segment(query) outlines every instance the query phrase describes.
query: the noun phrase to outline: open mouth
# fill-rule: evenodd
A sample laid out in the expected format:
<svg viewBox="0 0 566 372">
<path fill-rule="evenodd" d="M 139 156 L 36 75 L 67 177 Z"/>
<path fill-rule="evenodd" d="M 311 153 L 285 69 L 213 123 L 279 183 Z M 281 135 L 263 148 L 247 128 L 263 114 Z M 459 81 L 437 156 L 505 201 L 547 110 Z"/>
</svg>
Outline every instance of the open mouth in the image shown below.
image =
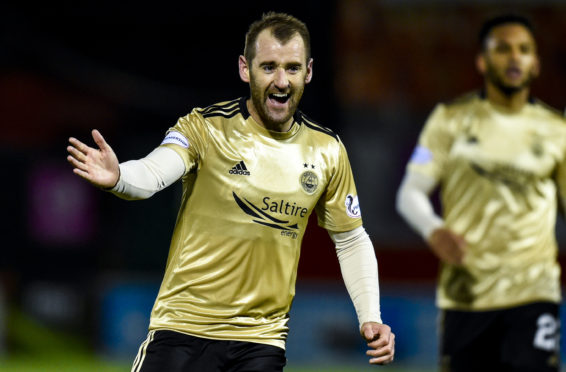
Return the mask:
<svg viewBox="0 0 566 372">
<path fill-rule="evenodd" d="M 521 71 L 519 68 L 513 67 L 511 67 L 506 69 L 506 75 L 511 78 L 517 78 L 521 77 L 522 72 Z"/>
<path fill-rule="evenodd" d="M 290 98 L 290 94 L 278 93 L 273 93 L 268 95 L 270 99 L 282 104 L 286 103 L 289 99 Z"/>
</svg>

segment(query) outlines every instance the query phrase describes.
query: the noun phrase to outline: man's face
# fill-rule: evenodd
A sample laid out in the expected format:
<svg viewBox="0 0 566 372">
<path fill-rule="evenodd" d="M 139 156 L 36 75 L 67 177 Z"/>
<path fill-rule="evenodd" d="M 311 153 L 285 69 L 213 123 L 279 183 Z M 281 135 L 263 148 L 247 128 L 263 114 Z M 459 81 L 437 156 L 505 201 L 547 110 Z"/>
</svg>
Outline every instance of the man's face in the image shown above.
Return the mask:
<svg viewBox="0 0 566 372">
<path fill-rule="evenodd" d="M 289 129 L 291 124 L 291 119 L 296 110 L 303 93 L 305 84 L 311 81 L 312 73 L 312 59 L 306 62 L 305 47 L 304 42 L 301 36 L 297 34 L 284 44 L 271 35 L 271 30 L 267 29 L 260 32 L 255 43 L 256 54 L 251 63 L 242 56 L 240 58 L 240 75 L 242 79 L 250 84 L 252 106 L 250 110 L 254 118 L 258 118 L 265 127 L 272 130 L 285 131 Z"/>
<path fill-rule="evenodd" d="M 520 24 L 504 24 L 494 28 L 491 32 L 486 41 L 485 49 L 479 58 L 478 65 L 480 71 L 484 76 L 488 84 L 492 84 L 501 91 L 508 95 L 529 87 L 530 83 L 539 74 L 539 62 L 536 50 L 536 44 L 529 30 Z"/>
</svg>

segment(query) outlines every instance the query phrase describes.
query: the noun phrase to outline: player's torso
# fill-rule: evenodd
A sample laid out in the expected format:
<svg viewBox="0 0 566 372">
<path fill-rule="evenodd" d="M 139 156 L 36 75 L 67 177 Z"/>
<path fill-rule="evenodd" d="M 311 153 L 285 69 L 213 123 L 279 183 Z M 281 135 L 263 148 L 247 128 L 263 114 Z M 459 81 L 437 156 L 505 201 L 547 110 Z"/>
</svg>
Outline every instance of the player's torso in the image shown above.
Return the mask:
<svg viewBox="0 0 566 372">
<path fill-rule="evenodd" d="M 450 152 L 447 173 L 461 169 L 461 163 L 467 164 L 479 177 L 491 180 L 494 185 L 502 183 L 514 189 L 519 189 L 527 187 L 536 181 L 550 178 L 558 162 L 562 160 L 565 144 L 566 127 L 547 121 L 535 108 L 527 107 L 519 113 L 506 113 L 495 108 L 486 101 L 481 101 L 462 110 L 461 114 L 454 117 L 456 130 Z M 450 178 L 450 174 L 446 174 L 446 179 Z M 470 182 L 475 177 L 470 176 Z"/>
<path fill-rule="evenodd" d="M 528 105 L 519 113 L 509 113 L 496 108 L 484 100 L 477 100 L 473 103 L 460 107 L 452 117 L 453 140 L 442 177 L 442 199 L 444 215 L 447 226 L 465 237 L 468 247 L 465 268 L 460 269 L 452 267 L 445 269 L 441 278 L 444 284 L 447 303 L 452 299 L 462 303 L 471 302 L 480 307 L 496 306 L 515 301 L 529 301 L 540 293 L 543 297 L 556 299 L 556 243 L 554 237 L 554 229 L 556 214 L 556 187 L 553 177 L 557 164 L 563 160 L 566 143 L 566 128 L 561 122 L 554 120 L 538 106 Z M 519 290 L 523 293 L 518 296 L 513 290 Z M 548 289 L 536 288 L 537 284 L 541 286 Z M 475 283 L 471 289 L 469 283 Z"/>
<path fill-rule="evenodd" d="M 300 122 L 295 122 L 288 133 L 271 133 L 237 111 L 229 113 L 211 109 L 202 111 L 203 126 L 207 132 L 207 144 L 201 148 L 197 168 L 185 178 L 183 201 L 174 234 L 166 272 L 153 318 L 165 319 L 182 313 L 188 321 L 186 331 L 195 334 L 205 331 L 211 337 L 273 342 L 284 337 L 288 311 L 292 302 L 301 242 L 310 215 L 325 189 L 331 175 L 336 140 L 323 133 L 315 133 Z M 179 301 L 179 294 L 185 298 Z"/>
<path fill-rule="evenodd" d="M 324 146 L 316 142 L 303 125 L 295 123 L 289 133 L 277 133 L 269 132 L 252 121 L 241 118 L 230 120 L 217 116 L 206 117 L 209 122 L 210 142 L 205 154 L 199 166 L 186 213 L 222 226 L 223 231 L 249 239 L 253 235 L 285 245 L 299 243 L 309 216 L 324 190 L 330 173 L 325 158 Z"/>
<path fill-rule="evenodd" d="M 491 226 L 498 221 L 510 228 L 517 227 L 517 219 L 548 213 L 556 206 L 556 188 L 553 177 L 557 164 L 563 160 L 566 144 L 566 126 L 548 119 L 537 107 L 526 106 L 520 113 L 513 114 L 499 110 L 484 100 L 478 100 L 463 107 L 452 116 L 453 138 L 441 180 L 444 215 L 448 223 L 459 232 L 469 234 L 470 243 L 474 244 L 488 237 L 477 231 L 477 240 L 471 230 L 478 227 L 489 218 Z M 524 226 L 519 225 L 517 230 L 525 231 Z M 502 231 L 497 227 L 499 237 Z"/>
</svg>

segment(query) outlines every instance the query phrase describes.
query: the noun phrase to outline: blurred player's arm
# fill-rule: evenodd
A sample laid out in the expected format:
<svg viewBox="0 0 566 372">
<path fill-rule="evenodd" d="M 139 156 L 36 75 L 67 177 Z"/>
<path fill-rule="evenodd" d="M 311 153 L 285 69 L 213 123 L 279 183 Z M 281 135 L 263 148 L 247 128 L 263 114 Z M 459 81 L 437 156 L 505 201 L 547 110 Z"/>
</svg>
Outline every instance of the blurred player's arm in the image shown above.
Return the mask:
<svg viewBox="0 0 566 372">
<path fill-rule="evenodd" d="M 398 212 L 414 230 L 422 236 L 425 241 L 428 241 L 433 231 L 438 228 L 443 227 L 444 223 L 443 219 L 435 213 L 430 199 L 430 195 L 437 185 L 438 181 L 431 177 L 417 172 L 407 171 L 401 183 L 401 185 L 397 193 L 396 208 Z"/>
<path fill-rule="evenodd" d="M 396 206 L 397 211 L 416 232 L 420 234 L 430 247 L 433 252 L 443 261 L 447 263 L 457 265 L 462 264 L 464 256 L 466 244 L 464 238 L 444 227 L 444 222 L 442 218 L 436 214 L 430 200 L 430 195 L 438 184 L 438 180 L 423 174 L 408 170 L 397 193 Z"/>
<path fill-rule="evenodd" d="M 171 149 L 166 147 L 158 147 L 144 158 L 125 162 L 120 164 L 114 152 L 97 130 L 92 131 L 94 141 L 98 145 L 98 149 L 90 147 L 74 138 L 69 139 L 70 145 L 67 149 L 69 153 L 68 160 L 74 167 L 73 172 L 97 186 L 111 192 L 124 199 L 131 200 L 145 199 L 175 182 L 185 173 L 185 166 L 181 156 Z"/>
<path fill-rule="evenodd" d="M 370 364 L 386 364 L 392 362 L 394 355 L 394 340 L 395 336 L 391 331 L 390 327 L 382 323 L 380 311 L 380 302 L 377 260 L 371 240 L 363 227 L 359 227 L 353 230 L 345 232 L 337 232 L 329 231 L 329 235 L 335 244 L 343 278 L 347 289 L 356 310 L 360 326 L 360 333 L 366 340 L 371 350 L 367 350 L 367 355 L 371 357 Z"/>
</svg>

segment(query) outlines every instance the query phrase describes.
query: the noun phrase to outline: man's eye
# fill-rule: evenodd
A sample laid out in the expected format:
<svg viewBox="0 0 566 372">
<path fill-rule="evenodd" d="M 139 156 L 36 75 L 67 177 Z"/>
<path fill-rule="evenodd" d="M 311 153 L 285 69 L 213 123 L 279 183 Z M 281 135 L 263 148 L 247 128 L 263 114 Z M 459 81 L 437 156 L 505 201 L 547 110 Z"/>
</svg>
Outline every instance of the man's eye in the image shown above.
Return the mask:
<svg viewBox="0 0 566 372">
<path fill-rule="evenodd" d="M 265 72 L 270 72 L 274 70 L 274 67 L 270 65 L 265 65 L 262 67 Z"/>
<path fill-rule="evenodd" d="M 524 54 L 530 54 L 532 52 L 532 48 L 531 47 L 527 45 L 523 45 L 522 47 L 521 45 L 521 52 Z"/>
<path fill-rule="evenodd" d="M 300 66 L 292 66 L 288 68 L 289 71 L 295 73 L 299 71 L 300 71 Z"/>
</svg>

